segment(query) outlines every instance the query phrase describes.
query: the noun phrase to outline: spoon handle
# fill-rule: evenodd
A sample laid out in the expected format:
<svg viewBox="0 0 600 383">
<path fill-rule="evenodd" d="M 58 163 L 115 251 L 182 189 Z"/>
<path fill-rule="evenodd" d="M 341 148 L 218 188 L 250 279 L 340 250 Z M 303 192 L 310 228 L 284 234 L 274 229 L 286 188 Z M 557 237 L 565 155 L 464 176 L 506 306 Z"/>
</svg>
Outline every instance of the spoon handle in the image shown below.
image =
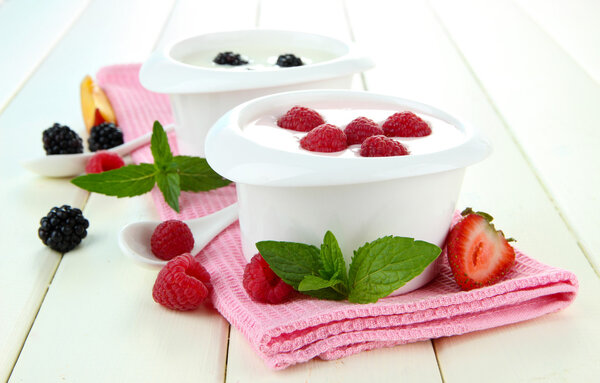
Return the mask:
<svg viewBox="0 0 600 383">
<path fill-rule="evenodd" d="M 108 150 L 122 156 L 126 155 L 135 150 L 147 144 L 151 141 L 152 132 L 143 135 L 125 143 L 117 147 Z M 174 129 L 174 125 L 170 124 L 164 128 L 167 133 Z"/>
<path fill-rule="evenodd" d="M 210 241 L 226 228 L 238 219 L 238 204 L 235 203 L 210 215 L 210 220 L 211 224 L 208 227 L 204 226 L 205 230 L 200 233 L 191 228 L 195 238 L 195 245 L 192 253 L 195 254 L 205 247 Z"/>
</svg>

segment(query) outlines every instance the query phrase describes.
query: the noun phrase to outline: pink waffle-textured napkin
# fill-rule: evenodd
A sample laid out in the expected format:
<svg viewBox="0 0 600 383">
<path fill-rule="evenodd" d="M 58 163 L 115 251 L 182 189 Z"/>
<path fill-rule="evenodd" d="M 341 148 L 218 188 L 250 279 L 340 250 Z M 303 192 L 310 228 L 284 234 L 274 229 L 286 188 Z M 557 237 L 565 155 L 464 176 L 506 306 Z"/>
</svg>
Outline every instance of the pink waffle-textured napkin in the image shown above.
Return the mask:
<svg viewBox="0 0 600 383">
<path fill-rule="evenodd" d="M 317 357 L 324 359 L 336 359 L 366 350 L 481 330 L 534 318 L 567 307 L 574 299 L 579 285 L 574 274 L 542 264 L 517 251 L 516 264 L 505 280 L 492 286 L 465 292 L 460 290 L 453 279 L 443 253 L 441 273 L 433 282 L 418 290 L 401 296 L 385 298 L 374 304 L 361 305 L 299 297 L 285 304 L 275 305 L 255 303 L 247 295 L 242 285 L 243 270 L 246 263 L 241 251 L 239 224 L 235 223 L 219 235 L 197 256 L 211 274 L 214 289 L 213 302 L 217 310 L 234 326 L 241 331 L 268 366 L 278 370 Z M 103 68 L 97 75 L 97 80 L 111 101 L 127 141 L 151 130 L 154 119 L 166 125 L 173 121 L 167 96 L 151 93 L 144 89 L 138 81 L 139 65 L 120 65 Z M 203 193 L 183 193 L 180 200 L 181 213 L 177 214 L 166 205 L 159 191 L 153 189 L 152 196 L 162 219 L 188 219 L 212 213 L 237 201 L 234 185 Z M 152 162 L 150 151 L 147 147 L 132 154 L 134 162 Z M 175 141 L 171 140 L 172 148 L 176 151 Z"/>
</svg>

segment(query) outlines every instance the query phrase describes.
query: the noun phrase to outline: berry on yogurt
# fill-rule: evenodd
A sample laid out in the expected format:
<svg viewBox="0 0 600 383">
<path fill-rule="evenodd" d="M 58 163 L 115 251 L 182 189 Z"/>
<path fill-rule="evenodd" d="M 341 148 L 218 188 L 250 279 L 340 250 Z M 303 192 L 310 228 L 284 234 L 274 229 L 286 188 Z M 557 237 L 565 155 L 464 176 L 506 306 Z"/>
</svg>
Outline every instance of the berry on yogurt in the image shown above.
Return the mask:
<svg viewBox="0 0 600 383">
<path fill-rule="evenodd" d="M 341 151 L 347 148 L 347 138 L 344 132 L 339 128 L 331 124 L 324 124 L 315 128 L 300 140 L 300 146 L 304 149 L 316 152 L 336 152 Z"/>
<path fill-rule="evenodd" d="M 376 122 L 368 118 L 364 117 L 358 117 L 350 122 L 345 128 L 344 131 L 347 137 L 347 141 L 348 145 L 362 144 L 365 139 L 371 136 L 378 135 L 384 135 L 383 131 Z"/>
<path fill-rule="evenodd" d="M 405 112 L 396 113 L 387 118 L 382 127 L 385 135 L 391 137 L 422 137 L 430 135 L 432 131 L 428 124 L 413 112 L 407 111 Z"/>
<path fill-rule="evenodd" d="M 296 106 L 286 112 L 283 116 L 278 119 L 277 124 L 281 128 L 303 132 L 308 132 L 316 127 L 325 123 L 325 121 L 319 113 L 312 109 L 306 107 Z"/>
</svg>

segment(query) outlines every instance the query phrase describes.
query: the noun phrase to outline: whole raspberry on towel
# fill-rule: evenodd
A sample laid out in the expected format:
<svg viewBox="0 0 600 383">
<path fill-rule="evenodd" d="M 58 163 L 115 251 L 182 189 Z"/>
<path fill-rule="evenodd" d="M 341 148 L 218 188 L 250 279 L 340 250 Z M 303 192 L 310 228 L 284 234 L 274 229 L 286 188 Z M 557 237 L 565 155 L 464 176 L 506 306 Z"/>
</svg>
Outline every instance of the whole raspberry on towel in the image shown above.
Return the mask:
<svg viewBox="0 0 600 383">
<path fill-rule="evenodd" d="M 190 254 L 186 253 L 175 258 L 168 262 L 159 273 L 155 282 L 152 293 L 154 301 L 170 309 L 182 311 L 194 310 L 204 303 L 212 290 L 211 280 L 210 275 L 204 267 Z"/>
<path fill-rule="evenodd" d="M 258 302 L 276 304 L 284 302 L 290 297 L 294 291 L 292 287 L 281 280 L 271 269 L 267 263 L 260 254 L 256 254 L 246 266 L 244 271 L 243 280 L 243 285 L 247 293 L 253 300 Z"/>
</svg>

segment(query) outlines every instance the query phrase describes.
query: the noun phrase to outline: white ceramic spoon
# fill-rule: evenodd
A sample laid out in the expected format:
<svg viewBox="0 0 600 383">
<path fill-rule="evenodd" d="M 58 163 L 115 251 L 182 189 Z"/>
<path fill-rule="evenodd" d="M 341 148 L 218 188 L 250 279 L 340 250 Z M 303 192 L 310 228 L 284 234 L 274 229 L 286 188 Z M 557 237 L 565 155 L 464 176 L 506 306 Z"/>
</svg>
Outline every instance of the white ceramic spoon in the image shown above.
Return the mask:
<svg viewBox="0 0 600 383">
<path fill-rule="evenodd" d="M 126 225 L 119 233 L 119 245 L 123 253 L 137 261 L 147 265 L 162 266 L 168 262 L 155 257 L 151 250 L 150 240 L 154 230 L 161 221 L 141 221 Z M 223 230 L 238 219 L 238 209 L 237 202 L 227 207 L 212 214 L 198 218 L 184 221 L 189 227 L 194 237 L 195 242 L 194 247 L 191 253 L 195 255 L 203 248 L 217 235 Z"/>
<path fill-rule="evenodd" d="M 23 167 L 42 176 L 51 177 L 66 177 L 75 176 L 84 173 L 86 164 L 96 152 L 85 152 L 87 153 L 69 154 L 62 154 L 48 155 L 25 161 L 21 163 Z M 125 156 L 134 150 L 139 148 L 149 143 L 151 139 L 152 131 L 144 135 L 108 150 L 121 156 Z M 169 125 L 164 128 L 166 132 L 173 130 L 174 125 Z"/>
</svg>

